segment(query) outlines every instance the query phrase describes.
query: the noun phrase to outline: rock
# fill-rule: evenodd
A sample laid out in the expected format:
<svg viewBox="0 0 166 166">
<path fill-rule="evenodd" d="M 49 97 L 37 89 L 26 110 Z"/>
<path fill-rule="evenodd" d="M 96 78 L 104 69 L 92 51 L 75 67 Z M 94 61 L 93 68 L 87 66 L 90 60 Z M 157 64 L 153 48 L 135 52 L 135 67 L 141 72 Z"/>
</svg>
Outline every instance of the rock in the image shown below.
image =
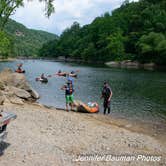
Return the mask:
<svg viewBox="0 0 166 166">
<path fill-rule="evenodd" d="M 12 104 L 16 104 L 23 105 L 24 104 L 23 100 L 17 97 L 11 97 L 13 98 L 9 98 L 9 99 Z"/>
<path fill-rule="evenodd" d="M 16 96 L 27 100 L 31 97 L 30 93 L 22 89 L 21 89 L 14 87 L 10 87 L 10 91 L 14 93 Z"/>
<path fill-rule="evenodd" d="M 3 106 L 0 105 L 0 113 L 3 112 Z"/>
<path fill-rule="evenodd" d="M 4 105 L 3 104 L 5 100 L 5 97 L 4 96 L 0 96 L 0 105 Z"/>
<path fill-rule="evenodd" d="M 105 64 L 110 67 L 120 67 L 120 63 L 119 62 L 111 61 L 110 62 L 106 62 Z"/>
<path fill-rule="evenodd" d="M 12 70 L 10 69 L 4 69 L 0 74 L 1 81 L 0 84 L 0 89 L 4 90 L 4 92 L 5 96 L 9 97 L 13 97 L 15 94 L 18 97 L 26 99 L 32 99 L 32 101 L 33 101 L 39 98 L 39 94 L 32 88 L 26 79 L 25 75 L 23 74 L 12 72 Z"/>
<path fill-rule="evenodd" d="M 4 84 L 1 82 L 0 83 L 0 90 L 4 90 L 5 88 Z"/>
<path fill-rule="evenodd" d="M 120 63 L 122 68 L 134 68 L 138 69 L 140 67 L 140 63 L 136 61 L 126 60 L 124 61 L 123 61 Z"/>
<path fill-rule="evenodd" d="M 3 105 L 6 105 L 11 104 L 10 100 L 5 96 L 5 99 Z"/>
<path fill-rule="evenodd" d="M 3 104 L 5 100 L 5 98 L 2 92 L 0 92 L 0 105 L 4 105 Z"/>
<path fill-rule="evenodd" d="M 2 74 L 6 73 L 4 74 L 8 73 L 12 73 L 13 72 L 12 69 L 8 68 L 6 68 L 0 73 Z"/>
<path fill-rule="evenodd" d="M 38 93 L 32 88 L 29 90 L 28 91 L 34 99 L 39 99 L 40 97 Z"/>
<path fill-rule="evenodd" d="M 147 63 L 143 64 L 144 69 L 152 70 L 156 67 L 155 63 Z"/>
</svg>

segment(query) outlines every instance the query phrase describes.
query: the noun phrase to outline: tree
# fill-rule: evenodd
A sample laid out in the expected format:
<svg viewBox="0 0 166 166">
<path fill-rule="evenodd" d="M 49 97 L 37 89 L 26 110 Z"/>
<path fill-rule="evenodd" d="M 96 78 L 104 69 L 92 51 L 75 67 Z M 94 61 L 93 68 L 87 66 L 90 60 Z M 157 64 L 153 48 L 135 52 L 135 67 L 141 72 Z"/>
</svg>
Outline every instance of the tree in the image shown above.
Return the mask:
<svg viewBox="0 0 166 166">
<path fill-rule="evenodd" d="M 165 57 L 166 55 L 166 37 L 161 33 L 150 32 L 149 34 L 145 35 L 143 35 L 137 43 L 138 49 L 140 55 L 139 59 L 140 57 L 142 61 L 148 62 L 146 61 L 159 62 L 163 60 L 158 60 L 162 57 L 160 56 Z"/>
<path fill-rule="evenodd" d="M 0 30 L 3 30 L 5 25 L 7 22 L 9 18 L 16 10 L 18 8 L 24 5 L 24 0 L 1 0 L 0 3 Z M 40 2 L 44 1 L 46 5 L 45 9 L 46 13 L 45 13 L 48 18 L 51 14 L 52 13 L 54 12 L 54 8 L 53 3 L 54 0 L 39 0 Z"/>
<path fill-rule="evenodd" d="M 119 31 L 109 36 L 108 39 L 109 43 L 107 47 L 108 47 L 110 53 L 110 57 L 112 60 L 119 59 L 117 60 L 122 60 L 122 59 L 124 55 L 124 50 L 125 52 L 124 47 L 124 38 L 122 34 L 123 33 Z"/>
<path fill-rule="evenodd" d="M 5 32 L 1 31 L 0 32 L 0 40 L 1 38 L 0 43 L 0 56 L 3 56 L 4 58 L 8 56 L 10 53 L 11 55 L 12 47 L 12 40 Z"/>
</svg>

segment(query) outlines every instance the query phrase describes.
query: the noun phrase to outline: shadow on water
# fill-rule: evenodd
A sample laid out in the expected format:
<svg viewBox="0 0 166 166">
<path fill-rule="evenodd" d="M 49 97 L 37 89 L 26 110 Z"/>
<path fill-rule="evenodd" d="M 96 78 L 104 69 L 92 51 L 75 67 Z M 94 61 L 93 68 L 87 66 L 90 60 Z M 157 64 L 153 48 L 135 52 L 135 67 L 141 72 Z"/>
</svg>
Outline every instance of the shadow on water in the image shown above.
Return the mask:
<svg viewBox="0 0 166 166">
<path fill-rule="evenodd" d="M 10 144 L 6 142 L 1 142 L 0 145 L 0 156 L 2 156 L 3 155 L 5 150 L 10 146 Z"/>
</svg>

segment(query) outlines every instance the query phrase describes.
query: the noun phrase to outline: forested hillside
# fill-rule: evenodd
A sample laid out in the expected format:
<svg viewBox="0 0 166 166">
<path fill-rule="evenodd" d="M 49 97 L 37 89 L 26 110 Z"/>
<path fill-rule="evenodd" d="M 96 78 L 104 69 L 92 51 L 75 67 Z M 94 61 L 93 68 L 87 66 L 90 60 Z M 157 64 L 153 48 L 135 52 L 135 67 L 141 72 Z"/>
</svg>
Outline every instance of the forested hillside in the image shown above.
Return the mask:
<svg viewBox="0 0 166 166">
<path fill-rule="evenodd" d="M 48 42 L 49 41 L 56 39 L 58 37 L 54 34 L 52 34 L 47 32 L 36 30 L 29 29 L 27 28 L 23 25 L 15 21 L 10 19 L 6 25 L 4 29 L 4 33 L 2 30 L 0 34 L 1 39 L 0 44 L 0 56 L 37 56 L 40 48 L 41 48 L 43 44 Z"/>
<path fill-rule="evenodd" d="M 141 0 L 138 2 L 131 2 L 131 3 L 127 0 L 121 5 L 121 7 L 115 10 L 111 13 L 108 12 L 99 17 L 96 18 L 91 24 L 80 27 L 79 23 L 75 22 L 71 27 L 66 29 L 59 38 L 53 41 L 43 45 L 43 47 L 40 51 L 40 56 L 51 56 L 56 57 L 60 55 L 63 56 L 81 59 L 88 61 L 95 61 L 103 62 L 112 60 L 116 60 L 118 61 L 128 59 L 132 60 L 136 60 L 144 63 L 147 62 L 154 62 L 158 64 L 166 64 L 166 0 Z"/>
</svg>

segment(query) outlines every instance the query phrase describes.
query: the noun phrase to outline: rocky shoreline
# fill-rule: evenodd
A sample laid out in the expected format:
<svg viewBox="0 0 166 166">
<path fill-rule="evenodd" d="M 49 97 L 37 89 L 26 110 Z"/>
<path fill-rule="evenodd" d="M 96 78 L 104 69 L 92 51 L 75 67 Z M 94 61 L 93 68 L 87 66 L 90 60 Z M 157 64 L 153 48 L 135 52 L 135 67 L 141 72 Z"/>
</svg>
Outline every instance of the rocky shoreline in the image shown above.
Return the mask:
<svg viewBox="0 0 166 166">
<path fill-rule="evenodd" d="M 6 69 L 0 73 L 0 105 L 3 111 L 12 112 L 17 115 L 17 119 L 8 126 L 8 138 L 0 147 L 1 156 L 0 159 L 0 164 L 7 166 L 15 165 L 20 166 L 24 165 L 29 166 L 36 165 L 45 166 L 59 166 L 66 165 L 70 166 L 81 165 L 113 165 L 117 166 L 138 165 L 156 165 L 164 165 L 166 161 L 166 143 L 153 135 L 156 133 L 148 134 L 142 131 L 142 126 L 138 129 L 134 129 L 133 125 L 128 122 L 123 124 L 121 120 L 114 119 L 107 116 L 96 114 L 86 114 L 74 112 L 68 112 L 51 108 L 47 108 L 37 103 L 36 101 L 39 96 L 38 94 L 30 85 L 23 74 L 18 74 L 13 72 L 9 69 Z M 96 155 L 100 156 L 104 155 L 119 156 L 133 156 L 138 157 L 138 155 L 151 156 L 156 156 L 160 157 L 160 161 L 145 161 L 141 160 L 125 161 L 108 161 L 104 160 L 98 161 L 96 160 L 82 161 L 87 158 L 81 158 L 81 156 L 92 155 Z M 166 138 L 164 132 L 162 137 Z"/>
<path fill-rule="evenodd" d="M 5 105 L 5 103 L 22 104 L 20 105 L 24 104 L 25 101 L 35 101 L 39 98 L 39 94 L 33 89 L 27 81 L 24 75 L 22 74 L 16 73 L 11 70 L 11 69 L 5 68 L 0 74 L 0 105 Z"/>
<path fill-rule="evenodd" d="M 117 62 L 119 61 L 114 61 L 106 62 L 105 64 L 109 67 L 121 68 L 136 69 L 140 69 L 140 68 L 148 70 L 153 70 L 158 67 L 155 63 L 146 63 L 142 64 L 144 63 L 139 63 L 138 61 L 124 60 L 125 61 L 121 61 Z"/>
</svg>

